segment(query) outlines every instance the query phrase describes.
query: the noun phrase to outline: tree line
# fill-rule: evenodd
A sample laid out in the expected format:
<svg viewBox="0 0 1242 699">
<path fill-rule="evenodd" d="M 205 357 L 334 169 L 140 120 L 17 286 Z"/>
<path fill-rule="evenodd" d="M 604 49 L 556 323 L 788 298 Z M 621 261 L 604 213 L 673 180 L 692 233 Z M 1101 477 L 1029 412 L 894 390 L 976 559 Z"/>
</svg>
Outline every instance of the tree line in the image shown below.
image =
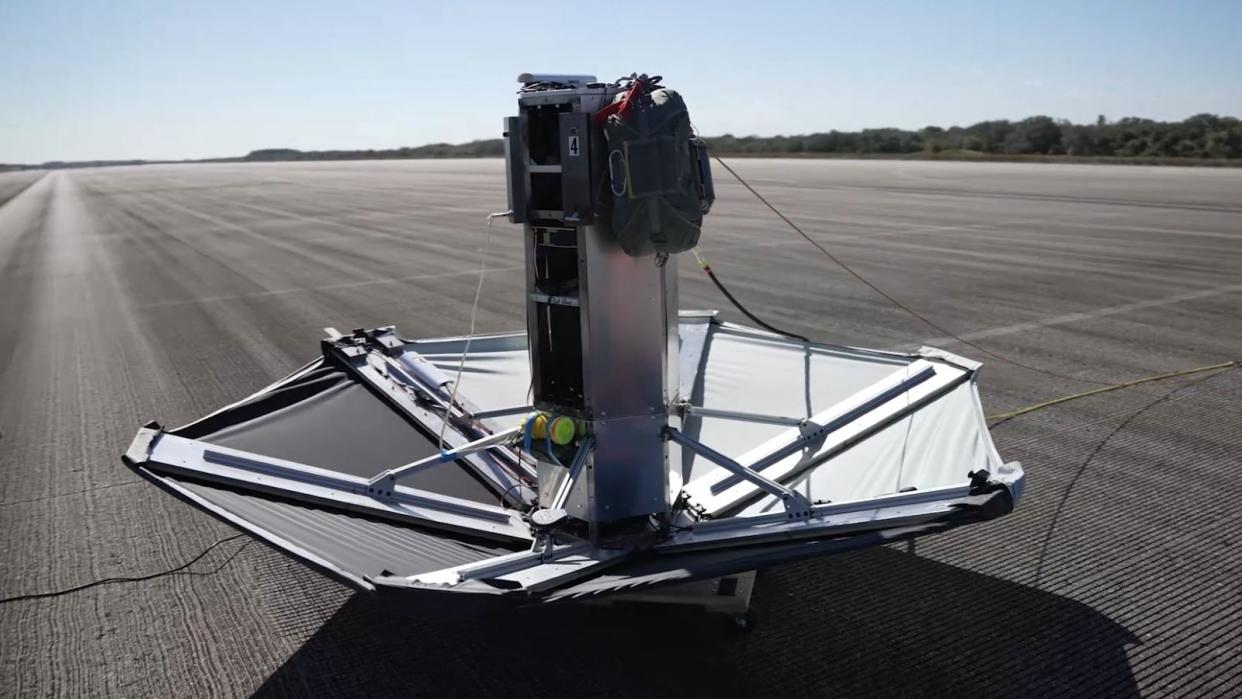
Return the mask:
<svg viewBox="0 0 1242 699">
<path fill-rule="evenodd" d="M 983 121 L 967 127 L 926 127 L 917 131 L 892 128 L 869 129 L 853 132 L 834 131 L 806 135 L 765 137 L 727 135 L 708 139 L 716 152 L 742 154 L 906 154 L 922 152 L 960 151 L 1000 155 L 1046 155 L 1231 159 L 1242 158 L 1242 121 L 1233 117 L 1199 114 L 1178 122 L 1164 122 L 1132 116 L 1111 122 L 1101 115 L 1093 124 L 1077 124 L 1044 116 L 1034 116 L 1019 121 L 999 120 Z"/>
<path fill-rule="evenodd" d="M 504 143 L 502 139 L 487 139 L 461 144 L 438 143 L 415 147 L 405 147 L 394 149 L 340 150 L 306 151 L 284 148 L 255 150 L 246 155 L 242 160 L 253 161 L 276 161 L 376 159 L 454 158 L 491 157 L 504 157 Z"/>
<path fill-rule="evenodd" d="M 919 130 L 888 128 L 825 132 L 787 136 L 736 136 L 729 134 L 705 139 L 716 153 L 740 155 L 864 155 L 943 154 L 1028 155 L 1053 156 L 1242 159 L 1242 120 L 1200 113 L 1177 123 L 1130 117 L 1110 122 L 1102 115 L 1092 124 L 1076 124 L 1046 116 L 1035 116 L 1017 121 L 990 120 L 963 127 L 929 126 Z M 270 149 L 251 152 L 243 160 L 311 160 L 502 157 L 505 149 L 500 138 L 460 144 L 441 143 L 387 150 L 351 150 L 301 151 L 290 149 Z"/>
<path fill-rule="evenodd" d="M 1242 122 L 1238 118 L 1204 113 L 1173 123 L 1130 116 L 1112 122 L 1101 115 L 1093 124 L 1078 124 L 1046 116 L 1035 116 L 1017 121 L 990 120 L 963 127 L 928 126 L 918 130 L 887 128 L 824 132 L 787 136 L 735 136 L 730 134 L 706 138 L 713 151 L 722 155 L 813 156 L 817 155 L 860 156 L 968 156 L 991 157 L 1022 156 L 1189 159 L 1216 161 L 1242 159 Z M 484 139 L 461 144 L 440 143 L 392 149 L 304 151 L 285 148 L 255 150 L 242 157 L 208 159 L 201 162 L 504 157 L 503 139 Z M 0 170 L 139 164 L 149 161 L 60 162 L 37 165 L 0 165 Z"/>
</svg>

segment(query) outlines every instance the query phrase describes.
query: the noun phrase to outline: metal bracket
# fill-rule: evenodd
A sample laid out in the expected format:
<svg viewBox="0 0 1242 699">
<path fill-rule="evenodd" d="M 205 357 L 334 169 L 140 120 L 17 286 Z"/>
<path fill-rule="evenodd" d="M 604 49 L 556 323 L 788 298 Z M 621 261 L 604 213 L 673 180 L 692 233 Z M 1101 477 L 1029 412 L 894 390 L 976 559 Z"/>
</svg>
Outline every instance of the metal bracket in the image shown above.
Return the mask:
<svg viewBox="0 0 1242 699">
<path fill-rule="evenodd" d="M 535 410 L 534 406 L 527 405 L 505 408 L 477 411 L 474 412 L 469 416 L 476 421 L 493 418 L 533 412 Z"/>
<path fill-rule="evenodd" d="M 684 416 L 696 416 L 759 423 L 801 427 L 808 421 L 804 418 L 798 418 L 760 414 L 695 406 L 687 402 L 683 402 L 677 405 Z"/>
<path fill-rule="evenodd" d="M 570 466 L 568 474 L 553 497 L 551 508 L 563 508 L 594 446 L 594 439 L 589 434 L 581 443 Z"/>
<path fill-rule="evenodd" d="M 545 547 L 539 546 L 534 550 L 513 553 L 455 567 L 413 575 L 402 579 L 408 583 L 444 586 L 452 586 L 470 580 L 488 580 L 518 582 L 517 586 L 532 589 L 544 589 L 595 572 L 598 565 L 614 563 L 631 553 L 631 549 L 599 549 L 587 541 Z"/>
<path fill-rule="evenodd" d="M 867 531 L 912 525 L 940 518 L 968 498 L 970 489 L 968 485 L 958 485 L 924 491 L 901 493 L 865 500 L 845 503 L 814 505 L 805 519 L 794 521 L 778 513 L 766 515 L 738 516 L 700 522 L 675 533 L 668 541 L 655 545 L 658 552 L 681 550 L 740 547 L 776 541 L 851 535 Z"/>
<path fill-rule="evenodd" d="M 401 478 L 406 477 L 435 465 L 453 461 L 458 457 L 512 444 L 522 433 L 522 427 L 514 427 L 466 444 L 424 458 L 380 473 L 368 481 L 368 485 L 373 486 L 385 481 L 391 485 Z"/>
<path fill-rule="evenodd" d="M 450 395 L 440 386 L 426 380 L 426 376 L 421 376 L 416 372 L 408 371 L 406 366 L 378 350 L 367 353 L 366 363 L 387 378 L 394 380 L 406 388 L 413 391 L 420 397 L 444 409 L 447 413 L 450 409 L 449 403 Z"/>
<path fill-rule="evenodd" d="M 664 433 L 668 439 L 704 457 L 738 476 L 755 484 L 758 488 L 779 499 L 784 507 L 787 517 L 793 520 L 809 517 L 812 505 L 805 496 L 763 476 L 728 457 L 685 435 L 675 428 L 666 427 Z"/>
</svg>

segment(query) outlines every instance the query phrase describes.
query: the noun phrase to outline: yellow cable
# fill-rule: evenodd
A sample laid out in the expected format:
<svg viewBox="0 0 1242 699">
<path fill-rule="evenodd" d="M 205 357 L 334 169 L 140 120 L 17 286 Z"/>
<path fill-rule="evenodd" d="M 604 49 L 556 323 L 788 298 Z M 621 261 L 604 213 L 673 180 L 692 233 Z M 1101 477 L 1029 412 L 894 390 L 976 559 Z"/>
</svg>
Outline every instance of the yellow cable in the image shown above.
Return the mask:
<svg viewBox="0 0 1242 699">
<path fill-rule="evenodd" d="M 1216 370 L 1223 371 L 1240 366 L 1237 361 L 1165 373 L 1116 384 L 1039 403 L 1009 412 L 987 416 L 986 420 L 1005 420 L 1055 405 L 1090 396 L 1130 387 L 1141 384 L 1171 378 Z"/>
</svg>

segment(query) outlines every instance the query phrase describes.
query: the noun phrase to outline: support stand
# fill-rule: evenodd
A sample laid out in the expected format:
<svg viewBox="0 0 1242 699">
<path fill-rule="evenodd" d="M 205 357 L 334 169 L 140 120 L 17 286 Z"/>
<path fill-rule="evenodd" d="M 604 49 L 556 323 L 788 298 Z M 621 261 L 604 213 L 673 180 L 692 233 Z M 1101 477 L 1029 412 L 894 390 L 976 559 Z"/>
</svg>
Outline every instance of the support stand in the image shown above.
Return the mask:
<svg viewBox="0 0 1242 699">
<path fill-rule="evenodd" d="M 748 631 L 754 627 L 755 618 L 750 606 L 757 573 L 752 570 L 712 579 L 661 587 L 645 592 L 624 593 L 589 602 L 599 606 L 640 605 L 665 605 L 698 609 L 704 612 L 726 616 L 739 630 Z"/>
</svg>

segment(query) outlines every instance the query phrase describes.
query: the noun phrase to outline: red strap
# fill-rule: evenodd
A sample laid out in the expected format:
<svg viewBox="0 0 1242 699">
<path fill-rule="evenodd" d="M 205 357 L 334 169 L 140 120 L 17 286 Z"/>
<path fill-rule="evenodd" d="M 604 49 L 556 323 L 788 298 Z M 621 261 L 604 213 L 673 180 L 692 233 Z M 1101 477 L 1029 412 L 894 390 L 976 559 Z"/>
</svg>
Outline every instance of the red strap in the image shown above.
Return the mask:
<svg viewBox="0 0 1242 699">
<path fill-rule="evenodd" d="M 594 119 L 596 124 L 602 124 L 611 114 L 618 113 L 624 120 L 632 110 L 634 102 L 640 94 L 646 92 L 647 85 L 645 78 L 636 78 L 622 99 L 605 106 L 597 112 Z"/>
</svg>

